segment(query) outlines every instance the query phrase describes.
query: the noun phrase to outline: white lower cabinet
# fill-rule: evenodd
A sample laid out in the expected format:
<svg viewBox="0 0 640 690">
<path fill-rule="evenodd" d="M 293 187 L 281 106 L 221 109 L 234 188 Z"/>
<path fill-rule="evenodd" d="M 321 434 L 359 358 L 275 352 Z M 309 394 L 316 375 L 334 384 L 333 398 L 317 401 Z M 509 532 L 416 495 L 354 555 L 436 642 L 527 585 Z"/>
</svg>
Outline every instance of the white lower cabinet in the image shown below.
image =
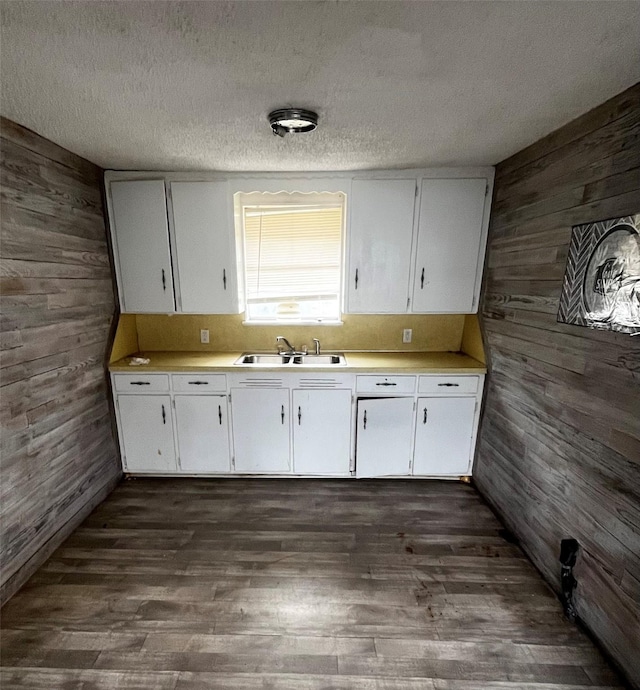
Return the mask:
<svg viewBox="0 0 640 690">
<path fill-rule="evenodd" d="M 235 388 L 231 390 L 232 400 L 231 404 L 235 465 L 235 471 L 242 473 L 282 473 L 290 471 L 290 438 L 289 389 L 273 389 Z"/>
<path fill-rule="evenodd" d="M 169 395 L 120 395 L 118 399 L 118 422 L 125 469 L 130 472 L 176 472 L 176 463 L 173 423 L 171 411 L 171 399 Z"/>
<path fill-rule="evenodd" d="M 225 473 L 230 471 L 230 445 L 226 395 L 176 395 L 174 399 L 176 435 L 178 448 L 179 466 L 182 471 L 190 473 Z"/>
<path fill-rule="evenodd" d="M 351 420 L 352 392 L 348 390 L 293 390 L 293 470 L 295 474 L 334 475 L 348 475 L 350 470 L 351 444 Z"/>
<path fill-rule="evenodd" d="M 358 413 L 356 439 L 356 476 L 361 477 L 369 477 L 399 475 L 409 475 L 410 469 L 414 420 L 414 398 L 362 398 L 358 400 Z"/>
<path fill-rule="evenodd" d="M 355 468 L 356 477 L 412 476 L 453 477 L 470 474 L 484 378 L 477 374 L 432 374 L 428 375 L 303 373 L 203 373 L 175 374 L 156 372 L 144 374 L 114 373 L 112 378 L 116 399 L 118 428 L 125 472 L 147 474 L 237 474 L 350 476 Z M 357 414 L 354 422 L 353 394 L 357 397 Z"/>
<path fill-rule="evenodd" d="M 472 456 L 472 443 L 475 427 L 476 397 L 438 397 L 426 398 L 418 398 L 413 473 L 417 475 L 465 475 L 469 473 Z"/>
</svg>

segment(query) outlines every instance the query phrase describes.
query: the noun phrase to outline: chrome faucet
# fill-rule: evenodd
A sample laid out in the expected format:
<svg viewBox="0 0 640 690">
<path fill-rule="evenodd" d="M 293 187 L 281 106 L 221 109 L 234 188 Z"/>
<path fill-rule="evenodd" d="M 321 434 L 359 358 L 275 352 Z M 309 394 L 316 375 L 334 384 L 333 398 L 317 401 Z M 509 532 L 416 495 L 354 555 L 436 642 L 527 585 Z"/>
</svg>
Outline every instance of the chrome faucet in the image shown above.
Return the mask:
<svg viewBox="0 0 640 690">
<path fill-rule="evenodd" d="M 303 354 L 297 352 L 292 344 L 283 336 L 277 336 L 276 339 L 278 350 L 281 354 L 290 355 L 292 356 L 298 354 Z M 284 351 L 280 350 L 279 345 L 280 341 L 281 342 L 285 343 L 289 350 Z"/>
<path fill-rule="evenodd" d="M 315 345 L 315 353 L 316 355 L 320 355 L 320 340 L 316 338 L 313 338 L 313 341 Z"/>
</svg>

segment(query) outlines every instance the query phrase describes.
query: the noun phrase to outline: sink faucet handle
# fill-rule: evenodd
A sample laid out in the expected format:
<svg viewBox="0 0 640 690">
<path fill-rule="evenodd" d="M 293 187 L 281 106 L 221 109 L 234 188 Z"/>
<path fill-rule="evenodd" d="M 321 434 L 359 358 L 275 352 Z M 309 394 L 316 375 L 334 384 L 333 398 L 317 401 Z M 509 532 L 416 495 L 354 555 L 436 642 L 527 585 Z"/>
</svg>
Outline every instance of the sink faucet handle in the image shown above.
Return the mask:
<svg viewBox="0 0 640 690">
<path fill-rule="evenodd" d="M 295 349 L 287 339 L 283 336 L 276 336 L 276 343 L 279 351 L 282 352 L 280 345 L 281 341 L 286 345 L 288 349 L 284 354 L 295 354 Z"/>
<path fill-rule="evenodd" d="M 313 342 L 315 343 L 315 353 L 316 355 L 320 355 L 320 340 L 317 338 L 313 338 Z"/>
</svg>

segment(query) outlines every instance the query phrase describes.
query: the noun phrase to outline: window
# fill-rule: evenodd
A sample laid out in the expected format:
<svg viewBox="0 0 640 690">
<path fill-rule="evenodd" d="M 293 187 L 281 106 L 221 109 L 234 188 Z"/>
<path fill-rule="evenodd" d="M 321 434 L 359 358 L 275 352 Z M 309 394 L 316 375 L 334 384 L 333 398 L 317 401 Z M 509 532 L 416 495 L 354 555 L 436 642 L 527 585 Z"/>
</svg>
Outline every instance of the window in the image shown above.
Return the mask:
<svg viewBox="0 0 640 690">
<path fill-rule="evenodd" d="M 236 195 L 236 228 L 242 247 L 246 320 L 250 322 L 339 322 L 343 247 L 344 204 L 346 195 L 340 193 L 251 193 Z"/>
</svg>

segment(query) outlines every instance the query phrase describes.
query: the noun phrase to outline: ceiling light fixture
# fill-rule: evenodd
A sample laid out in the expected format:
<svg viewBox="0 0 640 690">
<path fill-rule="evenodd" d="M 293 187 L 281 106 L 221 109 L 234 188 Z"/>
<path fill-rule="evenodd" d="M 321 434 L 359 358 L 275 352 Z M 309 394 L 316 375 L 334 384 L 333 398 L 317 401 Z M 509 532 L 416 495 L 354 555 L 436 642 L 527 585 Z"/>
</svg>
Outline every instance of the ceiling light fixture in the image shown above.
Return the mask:
<svg viewBox="0 0 640 690">
<path fill-rule="evenodd" d="M 318 116 L 315 112 L 299 108 L 290 107 L 275 110 L 269 113 L 269 120 L 273 133 L 278 136 L 283 137 L 288 133 L 294 133 L 309 132 L 316 129 L 318 121 Z"/>
</svg>

